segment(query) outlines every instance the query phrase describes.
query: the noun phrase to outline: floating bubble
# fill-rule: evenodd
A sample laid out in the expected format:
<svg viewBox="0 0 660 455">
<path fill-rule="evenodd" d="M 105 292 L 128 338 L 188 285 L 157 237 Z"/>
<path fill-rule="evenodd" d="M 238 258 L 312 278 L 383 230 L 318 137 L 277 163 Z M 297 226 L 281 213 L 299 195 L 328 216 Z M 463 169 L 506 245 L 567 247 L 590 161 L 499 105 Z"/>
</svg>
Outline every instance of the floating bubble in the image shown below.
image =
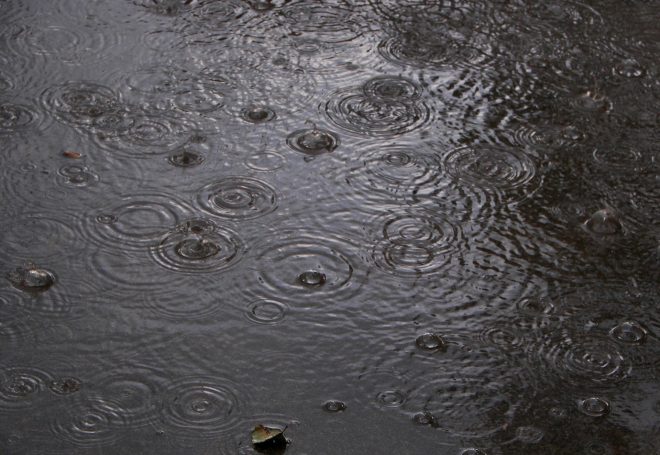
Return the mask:
<svg viewBox="0 0 660 455">
<path fill-rule="evenodd" d="M 298 277 L 298 282 L 306 287 L 319 287 L 324 285 L 326 281 L 326 277 L 323 273 L 316 271 L 308 271 L 301 273 Z"/>
<path fill-rule="evenodd" d="M 337 413 L 345 411 L 347 407 L 345 403 L 341 401 L 335 400 L 329 400 L 324 403 L 322 407 L 326 412 L 333 413 Z"/>
<path fill-rule="evenodd" d="M 583 413 L 591 417 L 602 417 L 607 415 L 610 411 L 610 404 L 605 399 L 598 397 L 591 397 L 586 399 L 578 401 L 578 409 Z"/>
<path fill-rule="evenodd" d="M 173 154 L 168 157 L 168 162 L 174 166 L 187 168 L 188 167 L 193 167 L 201 164 L 204 160 L 204 156 L 192 151 L 184 150 Z"/>
<path fill-rule="evenodd" d="M 588 220 L 584 224 L 585 229 L 590 232 L 597 235 L 613 235 L 621 233 L 623 229 L 622 224 L 617 213 L 610 209 L 606 208 L 594 212 Z"/>
<path fill-rule="evenodd" d="M 268 106 L 256 105 L 252 105 L 242 110 L 240 114 L 242 119 L 248 122 L 257 124 L 260 123 L 265 123 L 273 120 L 276 118 L 276 114 L 274 110 Z"/>
<path fill-rule="evenodd" d="M 339 137 L 335 134 L 329 131 L 314 128 L 294 131 L 287 138 L 287 144 L 295 150 L 308 155 L 314 156 L 326 153 L 332 153 L 339 145 Z"/>
<path fill-rule="evenodd" d="M 213 215 L 234 220 L 244 220 L 251 219 L 266 215 L 274 211 L 278 205 L 278 196 L 274 189 L 266 183 L 260 180 L 248 177 L 228 177 L 216 182 L 206 185 L 199 191 L 198 202 L 204 210 Z"/>
<path fill-rule="evenodd" d="M 425 351 L 432 352 L 441 352 L 446 350 L 446 343 L 444 339 L 439 335 L 434 333 L 426 333 L 421 335 L 416 339 L 415 343 L 418 348 Z"/>
</svg>

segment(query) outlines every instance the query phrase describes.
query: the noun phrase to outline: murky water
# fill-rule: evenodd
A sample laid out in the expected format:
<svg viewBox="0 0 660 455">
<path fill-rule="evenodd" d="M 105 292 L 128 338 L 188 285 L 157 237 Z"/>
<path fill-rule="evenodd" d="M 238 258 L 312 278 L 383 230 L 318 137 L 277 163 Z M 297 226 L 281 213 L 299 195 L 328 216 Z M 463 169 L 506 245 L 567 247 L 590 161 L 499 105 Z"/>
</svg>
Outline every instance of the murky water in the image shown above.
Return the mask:
<svg viewBox="0 0 660 455">
<path fill-rule="evenodd" d="M 660 115 L 660 8 L 656 1 L 406 0 L 89 0 L 0 0 L 0 169 L 2 173 L 0 319 L 0 452 L 8 454 L 251 454 L 250 432 L 257 423 L 287 428 L 288 454 L 660 454 Z"/>
</svg>

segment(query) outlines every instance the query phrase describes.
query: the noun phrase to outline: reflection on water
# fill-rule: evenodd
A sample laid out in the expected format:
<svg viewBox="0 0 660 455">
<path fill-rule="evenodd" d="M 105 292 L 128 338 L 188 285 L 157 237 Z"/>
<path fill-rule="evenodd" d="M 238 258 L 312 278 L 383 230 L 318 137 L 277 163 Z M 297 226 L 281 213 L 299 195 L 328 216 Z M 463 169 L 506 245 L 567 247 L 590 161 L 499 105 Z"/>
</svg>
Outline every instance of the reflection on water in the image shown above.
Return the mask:
<svg viewBox="0 0 660 455">
<path fill-rule="evenodd" d="M 287 429 L 287 453 L 608 454 L 660 453 L 659 179 L 659 100 L 657 5 L 649 1 L 413 0 L 132 0 L 46 3 L 0 0 L 0 166 L 2 170 L 0 320 L 0 452 L 9 454 L 178 453 L 254 454 L 249 432 L 258 424 Z"/>
</svg>

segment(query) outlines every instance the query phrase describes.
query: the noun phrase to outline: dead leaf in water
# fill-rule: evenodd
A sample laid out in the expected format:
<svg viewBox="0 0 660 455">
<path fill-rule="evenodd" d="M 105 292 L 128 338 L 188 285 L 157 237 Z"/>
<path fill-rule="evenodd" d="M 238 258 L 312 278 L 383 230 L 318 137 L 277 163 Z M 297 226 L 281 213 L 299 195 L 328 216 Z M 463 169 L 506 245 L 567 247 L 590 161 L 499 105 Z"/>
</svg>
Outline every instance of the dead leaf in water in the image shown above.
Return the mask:
<svg viewBox="0 0 660 455">
<path fill-rule="evenodd" d="M 67 158 L 73 159 L 77 159 L 81 158 L 81 153 L 73 151 L 66 151 L 62 154 Z"/>
<path fill-rule="evenodd" d="M 251 433 L 252 442 L 255 447 L 282 447 L 286 446 L 287 442 L 284 436 L 284 432 L 286 428 L 282 429 L 261 425 L 257 425 Z"/>
</svg>

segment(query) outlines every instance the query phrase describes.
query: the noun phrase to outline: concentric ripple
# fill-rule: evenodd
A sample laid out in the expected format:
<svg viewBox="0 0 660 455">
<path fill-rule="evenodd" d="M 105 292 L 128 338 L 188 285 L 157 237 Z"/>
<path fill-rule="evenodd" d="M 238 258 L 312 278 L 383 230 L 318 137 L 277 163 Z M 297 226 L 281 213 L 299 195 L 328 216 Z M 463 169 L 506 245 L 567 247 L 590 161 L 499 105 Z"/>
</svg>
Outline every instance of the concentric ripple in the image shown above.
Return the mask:
<svg viewBox="0 0 660 455">
<path fill-rule="evenodd" d="M 105 116 L 114 114 L 121 110 L 121 104 L 118 96 L 112 89 L 95 83 L 83 81 L 74 81 L 52 86 L 43 93 L 41 97 L 42 104 L 59 122 L 74 126 L 90 126 Z"/>
<path fill-rule="evenodd" d="M 33 213 L 29 212 L 7 220 L 1 225 L 5 254 L 15 260 L 29 260 L 40 261 L 48 259 L 66 257 L 75 254 L 83 248 L 80 235 L 75 231 L 75 224 L 73 219 L 61 214 L 47 213 Z M 44 241 L 44 239 L 57 239 L 57 241 Z"/>
<path fill-rule="evenodd" d="M 245 317 L 253 323 L 270 325 L 282 322 L 288 310 L 288 306 L 284 303 L 274 300 L 261 299 L 250 303 L 245 310 Z"/>
<path fill-rule="evenodd" d="M 531 340 L 526 346 L 530 359 L 530 364 L 535 368 L 550 368 L 559 379 L 569 384 L 599 386 L 606 386 L 620 383 L 630 377 L 632 369 L 631 361 L 623 355 L 614 341 L 606 337 L 587 337 L 583 335 L 565 333 L 564 336 L 546 336 L 537 342 Z"/>
<path fill-rule="evenodd" d="M 367 81 L 362 87 L 364 93 L 367 97 L 386 100 L 407 101 L 412 102 L 421 98 L 421 88 L 413 81 L 402 77 L 394 76 L 378 76 Z"/>
<path fill-rule="evenodd" d="M 94 140 L 101 146 L 105 148 L 131 158 L 148 158 L 154 155 L 160 155 L 170 153 L 186 144 L 197 127 L 192 121 L 173 112 L 165 112 L 148 112 L 132 114 L 130 126 L 118 131 L 101 131 L 94 136 Z"/>
<path fill-rule="evenodd" d="M 276 192 L 271 186 L 260 180 L 247 177 L 228 177 L 205 186 L 198 192 L 198 202 L 205 211 L 212 215 L 235 220 L 246 220 L 263 216 L 274 211 L 278 205 L 278 197 Z"/>
<path fill-rule="evenodd" d="M 343 7 L 337 4 L 331 5 L 324 5 L 320 2 L 307 4 L 303 2 L 281 8 L 282 25 L 288 29 L 292 35 L 300 35 L 309 34 L 323 42 L 334 43 L 345 43 L 353 40 L 362 34 L 364 29 L 364 24 L 354 10 Z"/>
<path fill-rule="evenodd" d="M 424 384 L 412 390 L 408 400 L 405 404 L 405 409 L 414 412 L 422 412 L 427 413 L 435 417 L 435 426 L 449 432 L 453 435 L 461 437 L 479 438 L 494 434 L 506 427 L 512 422 L 519 405 L 520 397 L 510 386 L 503 381 L 491 381 L 480 377 L 466 376 L 439 372 Z"/>
<path fill-rule="evenodd" d="M 51 432 L 58 438 L 80 447 L 93 447 L 114 445 L 122 435 L 121 430 L 126 427 L 127 423 L 124 410 L 115 402 L 97 397 L 85 397 L 84 399 L 76 400 L 74 406 L 66 406 L 51 423 Z"/>
<path fill-rule="evenodd" d="M 464 66 L 469 67 L 487 64 L 492 58 L 494 51 L 485 38 L 478 36 L 472 41 L 466 40 L 462 37 L 453 37 L 449 34 L 443 39 L 425 41 L 419 38 L 409 39 L 403 39 L 398 36 L 386 38 L 379 43 L 378 50 L 385 59 L 397 65 L 436 69 L 441 69 L 456 66 Z M 433 35 L 439 35 L 435 31 Z"/>
<path fill-rule="evenodd" d="M 243 410 L 246 404 L 246 396 L 239 386 L 226 378 L 198 376 L 192 376 L 177 380 L 168 387 L 164 399 L 161 416 L 165 424 L 178 433 L 184 433 L 199 439 L 214 438 L 227 433 L 240 424 Z"/>
<path fill-rule="evenodd" d="M 33 109 L 26 105 L 19 104 L 3 103 L 0 102 L 0 135 L 16 133 L 32 127 L 39 123 L 40 119 L 38 113 Z"/>
<path fill-rule="evenodd" d="M 94 386 L 94 392 L 103 396 L 112 397 L 113 402 L 122 412 L 123 418 L 130 427 L 141 427 L 157 421 L 159 417 L 160 398 L 168 383 L 168 379 L 162 371 L 158 369 L 144 366 L 122 364 L 114 367 L 109 371 L 105 371 L 99 376 L 90 381 Z"/>
<path fill-rule="evenodd" d="M 84 235 L 89 235 L 100 244 L 111 249 L 134 248 L 141 249 L 148 246 L 157 244 L 163 234 L 183 221 L 192 210 L 174 197 L 164 194 L 134 194 L 119 198 L 118 202 L 86 216 L 82 226 Z"/>
<path fill-rule="evenodd" d="M 237 234 L 228 229 L 215 225 L 212 221 L 201 219 L 191 219 L 179 225 L 163 237 L 158 245 L 151 248 L 151 254 L 158 264 L 173 271 L 185 273 L 204 273 L 222 271 L 234 266 L 242 257 L 245 247 Z"/>
<path fill-rule="evenodd" d="M 195 6 L 196 6 L 197 0 L 133 0 L 133 3 L 137 6 L 144 8 L 149 13 L 167 16 L 176 16 L 189 11 Z"/>
<path fill-rule="evenodd" d="M 542 182 L 534 160 L 524 152 L 515 148 L 505 147 L 484 146 L 468 146 L 452 150 L 444 157 L 443 166 L 447 173 L 456 179 L 476 187 L 480 187 L 497 192 L 504 192 L 501 196 L 506 202 L 512 203 L 519 202 L 531 196 L 540 186 Z"/>
<path fill-rule="evenodd" d="M 58 173 L 59 175 L 58 182 L 65 186 L 81 188 L 95 185 L 99 180 L 99 176 L 92 170 L 86 166 L 70 165 L 72 166 L 65 166 L 59 169 Z"/>
<path fill-rule="evenodd" d="M 70 27 L 59 25 L 47 25 L 45 26 L 25 26 L 17 27 L 13 33 L 11 45 L 14 51 L 20 55 L 27 56 L 39 55 L 66 63 L 77 64 L 87 58 L 94 58 L 104 54 L 105 50 L 110 46 L 116 46 L 121 36 L 108 29 L 100 31 L 98 27 L 85 26 L 81 27 Z"/>
<path fill-rule="evenodd" d="M 192 298 L 188 286 L 184 287 L 178 286 L 174 287 L 166 286 L 158 291 L 147 289 L 141 294 L 141 298 L 135 301 L 133 308 L 138 311 L 146 308 L 152 311 L 159 317 L 175 321 L 204 319 L 209 320 L 209 316 L 228 306 L 228 297 L 211 287 L 207 276 L 201 273 L 198 280 L 190 275 L 185 281 L 196 289 Z"/>
<path fill-rule="evenodd" d="M 372 223 L 381 230 L 375 234 L 376 245 L 372 253 L 373 260 L 378 267 L 388 272 L 403 275 L 418 275 L 438 272 L 452 264 L 456 253 L 460 250 L 462 233 L 458 228 L 447 220 L 433 216 L 428 212 L 411 210 L 389 214 L 383 219 Z"/>
<path fill-rule="evenodd" d="M 351 187 L 351 197 L 365 200 L 376 203 L 390 203 L 394 201 L 409 202 L 413 201 L 416 194 L 433 187 L 442 176 L 440 161 L 436 155 L 424 149 L 420 149 L 418 145 L 395 142 L 393 143 L 371 143 L 357 144 L 356 148 L 362 151 L 361 155 L 354 162 L 350 162 L 348 170 L 341 169 L 335 178 L 339 181 L 346 181 Z"/>
<path fill-rule="evenodd" d="M 389 85 L 389 88 L 383 86 L 382 81 L 369 81 L 362 90 L 354 88 L 345 89 L 335 93 L 322 107 L 323 113 L 336 125 L 341 128 L 358 134 L 382 137 L 395 137 L 419 129 L 429 122 L 431 118 L 430 109 L 423 101 L 415 100 L 413 95 L 406 96 L 405 87 Z M 399 96 L 389 96 L 387 90 L 397 91 L 404 90 Z M 366 93 L 374 93 L 378 96 L 370 96 Z M 378 89 L 386 93 L 377 93 Z"/>
<path fill-rule="evenodd" d="M 46 390 L 48 385 L 52 379 L 50 374 L 35 368 L 23 367 L 13 367 L 0 371 L 0 413 L 27 408 L 35 405 L 35 399 Z"/>
<path fill-rule="evenodd" d="M 318 233 L 310 234 L 303 231 L 280 231 L 277 237 L 260 248 L 254 247 L 259 253 L 256 259 L 255 279 L 264 287 L 270 297 L 276 300 L 284 299 L 314 305 L 321 299 L 334 299 L 335 304 L 341 304 L 343 298 L 357 292 L 363 283 L 365 270 L 355 256 L 355 246 Z"/>
</svg>

